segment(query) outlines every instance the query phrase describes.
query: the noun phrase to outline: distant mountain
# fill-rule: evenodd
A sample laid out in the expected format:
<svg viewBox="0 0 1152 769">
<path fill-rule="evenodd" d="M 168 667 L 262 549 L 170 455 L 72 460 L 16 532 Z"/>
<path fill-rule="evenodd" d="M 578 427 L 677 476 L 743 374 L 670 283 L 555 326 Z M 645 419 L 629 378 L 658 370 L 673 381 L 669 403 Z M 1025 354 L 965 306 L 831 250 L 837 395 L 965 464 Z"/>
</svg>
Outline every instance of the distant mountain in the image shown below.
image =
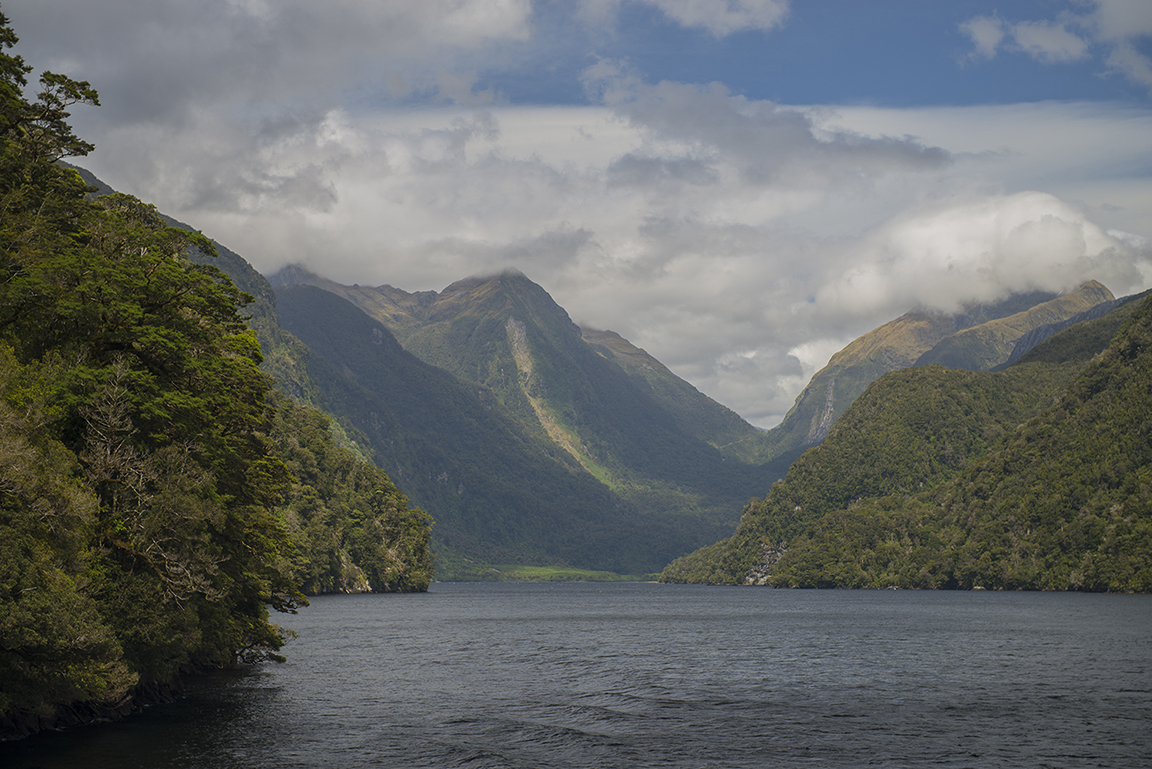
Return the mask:
<svg viewBox="0 0 1152 769">
<path fill-rule="evenodd" d="M 387 325 L 405 349 L 423 361 L 489 392 L 527 435 L 558 452 L 610 489 L 616 499 L 653 517 L 671 516 L 719 529 L 735 522 L 738 507 L 783 475 L 791 456 L 768 464 L 739 461 L 758 456 L 764 434 L 678 378 L 652 358 L 612 333 L 581 331 L 543 289 L 518 272 L 458 281 L 440 292 L 407 293 L 392 287 L 341 286 L 295 267 L 272 276 L 275 284 L 309 284 L 342 296 Z M 435 507 L 413 490 L 414 498 L 436 513 Z"/>
<path fill-rule="evenodd" d="M 443 578 L 484 576 L 468 564 L 517 564 L 562 565 L 632 574 L 653 573 L 678 554 L 718 536 L 735 522 L 730 485 L 740 494 L 765 483 L 763 469 L 723 461 L 717 451 L 677 433 L 673 420 L 643 403 L 621 371 L 584 347 L 574 326 L 554 323 L 544 343 L 537 340 L 546 333 L 513 317 L 487 319 L 505 341 L 504 377 L 526 382 L 523 401 L 512 404 L 531 413 L 555 408 L 541 390 L 582 387 L 577 376 L 534 379 L 535 371 L 549 366 L 549 358 L 524 355 L 523 346 L 552 343 L 601 361 L 600 379 L 616 382 L 610 418 L 629 425 L 649 418 L 648 436 L 631 436 L 641 464 L 674 467 L 627 487 L 589 458 L 585 434 L 573 433 L 580 447 L 557 443 L 541 423 L 526 426 L 490 387 L 462 379 L 405 351 L 386 328 L 350 302 L 315 286 L 297 285 L 277 289 L 278 311 L 285 328 L 310 346 L 309 374 L 324 394 L 326 407 L 365 434 L 378 462 L 414 500 L 436 517 L 435 537 Z M 533 303 L 516 306 L 516 315 L 533 321 L 535 311 L 556 322 L 563 312 L 544 301 L 545 292 L 518 276 L 507 293 L 494 284 L 485 295 L 526 293 Z M 686 484 L 701 477 L 711 483 L 712 498 Z M 581 369 L 569 358 L 563 363 L 578 374 Z M 496 344 L 480 335 L 477 345 Z M 703 469 L 684 466 L 694 461 L 705 465 Z M 601 440 L 627 441 L 618 434 Z"/>
<path fill-rule="evenodd" d="M 750 463 L 767 462 L 775 456 L 771 440 L 766 433 L 753 427 L 733 411 L 702 394 L 693 386 L 677 376 L 652 356 L 612 331 L 596 331 L 581 327 L 581 336 L 596 352 L 620 366 L 637 386 L 668 411 L 684 431 L 719 450 L 724 456 Z"/>
<path fill-rule="evenodd" d="M 374 287 L 341 285 L 296 266 L 288 266 L 270 278 L 274 285 L 311 284 L 347 299 L 389 328 L 403 346 L 422 360 L 471 381 L 488 386 L 531 427 L 555 422 L 538 410 L 524 390 L 525 383 L 505 374 L 518 366 L 506 328 L 510 319 L 533 328 L 532 336 L 550 340 L 548 349 L 565 359 L 565 365 L 573 361 L 569 348 L 588 348 L 620 368 L 645 397 L 672 418 L 684 433 L 717 449 L 724 456 L 753 464 L 766 462 L 778 455 L 767 436 L 728 408 L 705 396 L 650 355 L 613 332 L 578 328 L 584 346 L 570 339 L 577 327 L 544 290 L 517 271 L 487 278 L 470 278 L 454 283 L 443 290 L 411 293 L 386 285 Z M 579 453 L 569 429 L 550 426 L 545 429 L 555 441 Z M 602 367 L 592 360 L 589 387 L 596 389 Z M 574 411 L 574 403 L 554 403 L 551 411 Z M 532 373 L 537 381 L 548 373 L 546 368 Z M 581 349 L 577 356 L 588 362 L 587 349 Z M 592 403 L 605 397 L 602 393 L 586 403 Z M 552 392 L 544 400 L 556 400 Z"/>
<path fill-rule="evenodd" d="M 936 364 L 976 371 L 990 370 L 1003 363 L 1010 357 L 1017 341 L 1037 327 L 1059 323 L 1099 305 L 1112 301 L 1114 297 L 1108 289 L 1098 282 L 1090 281 L 1075 291 L 1055 298 L 1009 316 L 990 320 L 976 326 L 959 331 L 943 340 L 915 361 L 917 366 Z"/>
<path fill-rule="evenodd" d="M 1004 587 L 1109 590 L 1152 590 L 1152 521 L 1147 512 L 1147 478 L 1152 459 L 1148 435 L 1152 425 L 1152 302 L 1124 303 L 1101 318 L 1084 321 L 1048 339 L 1000 374 L 924 366 L 891 372 L 874 383 L 838 421 L 824 442 L 801 458 L 765 498 L 748 504 L 734 536 L 673 562 L 661 577 L 668 581 L 850 587 Z"/>
<path fill-rule="evenodd" d="M 1054 335 L 1081 322 L 1099 318 L 1126 304 L 1146 298 L 1152 291 L 1147 291 L 1137 294 L 1102 302 L 1064 320 L 1036 327 L 1017 339 L 1007 360 L 990 371 L 1000 370 L 1015 363 L 1037 346 Z"/>
<path fill-rule="evenodd" d="M 1100 283 L 1092 282 L 1065 296 L 1041 292 L 1014 295 L 1001 302 L 988 305 L 973 305 L 954 315 L 912 311 L 860 337 L 832 357 L 827 365 L 812 378 L 780 425 L 769 431 L 768 438 L 776 455 L 817 445 L 826 437 L 835 421 L 874 381 L 887 372 L 931 362 L 976 370 L 991 368 L 1007 358 L 1016 339 L 1038 325 L 1065 318 L 1113 297 Z"/>
</svg>

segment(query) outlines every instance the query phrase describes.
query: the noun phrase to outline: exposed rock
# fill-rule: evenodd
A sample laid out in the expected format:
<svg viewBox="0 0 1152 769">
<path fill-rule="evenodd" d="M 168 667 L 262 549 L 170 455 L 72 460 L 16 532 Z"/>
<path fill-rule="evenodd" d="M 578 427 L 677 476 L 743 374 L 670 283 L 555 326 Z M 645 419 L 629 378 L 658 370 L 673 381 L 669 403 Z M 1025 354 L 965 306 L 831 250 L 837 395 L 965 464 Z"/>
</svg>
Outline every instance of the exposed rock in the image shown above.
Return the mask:
<svg viewBox="0 0 1152 769">
<path fill-rule="evenodd" d="M 771 574 L 776 564 L 787 551 L 786 542 L 780 542 L 773 545 L 762 546 L 759 563 L 746 573 L 743 584 L 751 586 L 763 586 L 768 585 Z"/>
</svg>

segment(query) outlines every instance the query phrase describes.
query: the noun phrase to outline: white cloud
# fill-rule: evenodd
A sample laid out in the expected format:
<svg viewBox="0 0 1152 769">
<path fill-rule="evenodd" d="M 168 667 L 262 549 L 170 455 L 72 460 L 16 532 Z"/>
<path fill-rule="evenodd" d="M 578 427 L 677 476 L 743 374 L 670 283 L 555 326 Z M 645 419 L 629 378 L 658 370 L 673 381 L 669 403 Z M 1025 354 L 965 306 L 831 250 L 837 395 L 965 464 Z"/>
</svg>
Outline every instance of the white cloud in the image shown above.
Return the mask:
<svg viewBox="0 0 1152 769">
<path fill-rule="evenodd" d="M 1126 41 L 1122 41 L 1114 46 L 1106 61 L 1109 67 L 1119 72 L 1130 80 L 1142 85 L 1152 94 L 1152 60 L 1142 54 L 1130 43 Z"/>
<path fill-rule="evenodd" d="M 1064 292 L 1094 278 L 1118 290 L 1140 287 L 1143 277 L 1136 265 L 1138 256 L 1127 244 L 1086 219 L 1081 212 L 1047 193 L 1023 192 L 1012 195 L 982 196 L 971 200 L 950 202 L 902 214 L 865 236 L 857 245 L 852 267 L 831 284 L 823 287 L 818 299 L 847 308 L 853 314 L 869 314 L 877 308 L 922 305 L 935 310 L 954 312 L 970 301 L 993 302 L 1015 293 L 1039 290 Z"/>
<path fill-rule="evenodd" d="M 1102 61 L 1109 69 L 1146 88 L 1152 93 L 1152 59 L 1140 52 L 1135 44 L 1138 39 L 1152 36 L 1152 4 L 1144 0 L 1086 0 L 1092 7 L 1088 13 L 1061 12 L 1055 20 L 1027 20 L 1011 23 L 997 15 L 972 17 L 959 25 L 961 31 L 970 38 L 974 46 L 969 59 L 993 59 L 1001 49 L 1025 54 L 1044 64 L 1058 64 L 1084 60 L 1092 54 L 1093 45 L 1106 50 Z M 1078 29 L 1082 34 L 1072 31 L 1071 27 Z"/>
<path fill-rule="evenodd" d="M 1005 25 L 1003 20 L 998 17 L 976 16 L 960 24 L 960 30 L 970 37 L 975 47 L 971 57 L 976 58 L 990 59 L 994 58 L 1005 36 Z"/>
<path fill-rule="evenodd" d="M 1088 44 L 1082 39 L 1068 30 L 1064 24 L 1045 21 L 1025 22 L 1012 25 L 1011 31 L 1016 43 L 1024 52 L 1043 63 L 1061 63 L 1079 60 L 1087 56 Z"/>
<path fill-rule="evenodd" d="M 98 86 L 104 104 L 122 122 L 173 121 L 185 118 L 190 109 L 226 108 L 235 113 L 258 115 L 282 111 L 287 106 L 333 107 L 353 95 L 362 98 L 401 97 L 415 93 L 453 99 L 468 91 L 474 62 L 493 46 L 527 41 L 531 30 L 531 0 L 327 0 L 322 4 L 305 0 L 233 0 L 225 4 L 209 0 L 105 0 L 101 2 L 60 2 L 45 10 L 41 0 L 5 0 L 4 9 L 21 37 L 21 55 L 48 70 L 78 72 Z M 43 54 L 36 47 L 47 44 Z"/>
<path fill-rule="evenodd" d="M 1108 40 L 1122 40 L 1145 36 L 1152 36 L 1152 13 L 1146 0 L 1095 0 L 1095 8 L 1090 18 L 1098 30 L 1100 38 Z"/>
<path fill-rule="evenodd" d="M 704 29 L 714 37 L 721 38 L 736 33 L 753 30 L 767 31 L 779 26 L 787 19 L 791 0 L 630 0 L 635 3 L 648 5 L 658 9 L 671 20 L 684 27 Z M 609 25 L 616 17 L 620 9 L 628 0 L 580 0 L 579 15 L 588 23 L 598 25 Z"/>
<path fill-rule="evenodd" d="M 922 110 L 788 108 L 733 95 L 721 88 L 646 83 L 613 67 L 598 67 L 612 106 L 588 108 L 507 108 L 329 113 L 263 127 L 255 148 L 239 128 L 209 117 L 165 131 L 129 127 L 106 134 L 90 166 L 107 181 L 141 195 L 243 254 L 265 273 L 297 260 L 340 281 L 437 290 L 462 277 L 514 266 L 545 287 L 578 323 L 618 331 L 713 397 L 762 426 L 779 422 L 812 371 L 843 343 L 923 302 L 942 307 L 1036 287 L 1059 289 L 1092 276 L 1118 292 L 1145 287 L 1151 274 L 1148 249 L 1102 230 L 1084 211 L 1112 206 L 1108 227 L 1152 234 L 1152 184 L 1134 178 L 1126 199 L 1089 190 L 1101 169 L 1130 167 L 1152 153 L 1152 114 L 1080 105 Z M 1062 187 L 1083 206 L 1030 190 L 1037 182 Z M 899 129 L 924 138 L 890 138 Z"/>
<path fill-rule="evenodd" d="M 622 333 L 713 397 L 762 426 L 779 421 L 809 376 L 842 344 L 926 300 L 942 306 L 1022 287 L 1068 285 L 1084 276 L 1101 279 L 1117 292 L 1148 286 L 1152 273 L 1147 237 L 1152 235 L 1152 111 L 1097 103 L 910 110 L 787 106 L 741 96 L 722 86 L 649 81 L 620 61 L 592 59 L 584 80 L 593 107 L 512 107 L 474 85 L 486 63 L 516 54 L 537 21 L 528 2 L 437 0 L 311 4 L 298 0 L 43 2 L 4 0 L 28 60 L 43 65 L 46 51 L 101 89 L 103 109 L 75 111 L 77 130 L 99 148 L 84 164 L 115 187 L 139 195 L 239 252 L 265 273 L 296 260 L 345 283 L 388 283 L 410 290 L 438 289 L 466 276 L 514 266 L 541 284 L 581 323 Z M 725 3 L 715 17 L 734 29 L 779 24 L 785 4 Z M 992 55 L 1017 39 L 995 38 L 999 17 L 972 33 Z M 585 0 L 586 19 L 616 13 L 617 0 Z M 702 5 L 660 6 L 687 25 Z M 1070 33 L 1090 29 L 1062 21 Z M 58 7 L 73 15 L 61 26 Z"/>
<path fill-rule="evenodd" d="M 717 37 L 723 37 L 737 32 L 756 29 L 767 30 L 780 25 L 789 11 L 789 0 L 642 0 L 656 7 L 683 26 L 690 27 L 701 27 Z"/>
</svg>

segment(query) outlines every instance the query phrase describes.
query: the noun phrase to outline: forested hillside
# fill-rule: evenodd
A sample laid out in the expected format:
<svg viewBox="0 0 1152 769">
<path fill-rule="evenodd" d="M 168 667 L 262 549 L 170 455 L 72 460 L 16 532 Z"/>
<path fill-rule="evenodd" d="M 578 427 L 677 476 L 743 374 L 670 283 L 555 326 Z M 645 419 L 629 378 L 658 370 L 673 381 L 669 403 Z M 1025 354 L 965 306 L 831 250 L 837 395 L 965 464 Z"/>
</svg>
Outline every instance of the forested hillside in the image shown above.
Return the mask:
<svg viewBox="0 0 1152 769">
<path fill-rule="evenodd" d="M 764 499 L 749 503 L 734 537 L 672 563 L 663 574 L 664 581 L 828 587 L 906 587 L 1152 590 L 1152 458 L 1149 435 L 1152 425 L 1152 302 L 1126 303 L 1100 319 L 1082 322 L 1044 342 L 1002 373 L 991 374 L 930 367 L 901 370 L 879 379 L 847 412 L 821 446 L 805 454 Z"/>
<path fill-rule="evenodd" d="M 795 451 L 817 445 L 827 436 L 834 423 L 870 385 L 885 373 L 915 365 L 934 363 L 974 370 L 987 370 L 1007 360 L 1017 340 L 1037 326 L 1069 317 L 1113 297 L 1107 288 L 1094 281 L 1062 296 L 1041 292 L 1017 294 L 994 304 L 973 304 L 952 315 L 915 310 L 856 339 L 830 359 L 827 365 L 815 374 L 781 424 L 767 433 L 776 452 Z"/>
<path fill-rule="evenodd" d="M 0 730 L 6 737 L 73 720 L 117 715 L 187 671 L 276 657 L 285 638 L 267 610 L 292 611 L 306 602 L 301 589 L 423 590 L 431 577 L 427 522 L 382 475 L 335 446 L 324 418 L 272 394 L 259 346 L 242 313 L 250 299 L 218 269 L 190 258 L 215 251 L 201 234 L 168 225 L 152 207 L 124 194 L 91 197 L 81 176 L 56 161 L 92 150 L 66 123 L 73 104 L 99 104 L 90 84 L 45 72 L 36 102 L 23 97 L 30 66 L 7 52 L 18 40 L 0 15 Z"/>
<path fill-rule="evenodd" d="M 743 502 L 783 475 L 789 459 L 763 464 L 739 461 L 740 449 L 725 452 L 723 446 L 748 439 L 746 454 L 754 457 L 760 432 L 621 340 L 599 335 L 593 345 L 544 289 L 517 272 L 458 281 L 440 292 L 407 293 L 390 287 L 343 286 L 291 267 L 276 276 L 281 322 L 313 350 L 310 372 L 328 398 L 327 408 L 368 436 L 377 459 L 438 522 L 435 536 L 445 575 L 479 577 L 487 570 L 459 572 L 463 563 L 559 565 L 640 574 L 658 571 L 671 559 L 731 530 Z M 652 380 L 634 372 L 646 365 L 655 372 Z"/>
<path fill-rule="evenodd" d="M 602 424 L 607 403 L 616 399 L 621 388 L 628 393 L 629 411 L 647 411 L 654 420 L 673 423 L 684 436 L 668 435 L 675 442 L 697 441 L 745 464 L 764 464 L 775 456 L 768 437 L 729 409 L 712 400 L 614 332 L 579 328 L 543 288 L 516 271 L 460 280 L 441 290 L 410 293 L 391 286 L 346 286 L 290 265 L 271 278 L 276 285 L 311 284 L 351 301 L 390 330 L 404 348 L 426 362 L 490 389 L 529 427 L 533 427 L 587 463 L 624 465 L 618 471 L 628 474 L 629 457 L 606 457 L 622 443 Z M 615 430 L 623 430 L 626 444 L 629 418 Z M 619 382 L 620 371 L 631 381 L 625 386 Z M 607 431 L 607 441 L 595 434 Z"/>
<path fill-rule="evenodd" d="M 721 528 L 716 522 L 692 515 L 643 514 L 586 471 L 569 454 L 521 426 L 488 389 L 464 382 L 404 351 L 387 329 L 350 303 L 319 288 L 302 285 L 278 290 L 279 311 L 286 328 L 312 348 L 308 371 L 325 395 L 329 408 L 363 430 L 381 465 L 423 505 L 436 512 L 436 548 L 444 573 L 459 578 L 486 578 L 487 568 L 477 569 L 469 564 L 563 565 L 629 574 L 651 573 Z"/>
</svg>

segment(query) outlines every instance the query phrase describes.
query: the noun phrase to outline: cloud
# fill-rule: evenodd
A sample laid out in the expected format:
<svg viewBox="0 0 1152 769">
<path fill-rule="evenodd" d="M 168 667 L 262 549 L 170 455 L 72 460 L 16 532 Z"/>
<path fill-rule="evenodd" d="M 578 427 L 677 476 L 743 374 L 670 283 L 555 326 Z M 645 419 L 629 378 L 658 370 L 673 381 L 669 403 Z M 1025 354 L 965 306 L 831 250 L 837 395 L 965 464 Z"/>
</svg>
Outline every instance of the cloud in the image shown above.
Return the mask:
<svg viewBox="0 0 1152 769">
<path fill-rule="evenodd" d="M 1088 48 L 1086 41 L 1069 31 L 1064 24 L 1042 21 L 1030 22 L 1024 21 L 1012 26 L 1011 33 L 1020 49 L 1038 61 L 1045 64 L 1071 62 L 1085 58 Z"/>
<path fill-rule="evenodd" d="M 530 34 L 531 0 L 328 0 L 321 4 L 304 0 L 109 0 L 100 3 L 67 2 L 45 11 L 33 0 L 7 0 L 3 6 L 22 38 L 22 55 L 39 66 L 56 71 L 80 72 L 99 87 L 105 106 L 115 111 L 118 120 L 171 122 L 187 118 L 191 110 L 226 106 L 236 114 L 279 112 L 285 105 L 334 106 L 355 92 L 365 96 L 396 98 L 417 93 L 456 97 L 471 84 L 461 81 L 476 60 L 495 45 L 527 41 Z M 51 41 L 50 51 L 36 51 L 37 41 Z M 119 55 L 106 55 L 111 44 Z"/>
<path fill-rule="evenodd" d="M 621 58 L 580 58 L 587 105 L 511 106 L 486 72 L 521 55 L 546 69 L 550 52 L 540 40 L 572 20 L 557 5 L 459 0 L 339 1 L 321 6 L 297 0 L 109 0 L 105 2 L 5 0 L 27 60 L 91 80 L 100 89 L 104 108 L 75 111 L 77 131 L 99 147 L 84 164 L 113 186 L 138 195 L 239 252 L 265 274 L 296 261 L 343 282 L 438 290 L 460 278 L 515 267 L 545 287 L 577 322 L 622 333 L 705 392 L 763 427 L 777 423 L 814 370 L 851 339 L 923 302 L 940 307 L 1033 286 L 1068 286 L 1083 277 L 1097 277 L 1118 293 L 1152 284 L 1152 262 L 1146 237 L 1152 230 L 1152 111 L 1097 103 L 925 109 L 790 106 L 742 95 L 723 85 L 654 81 Z M 733 29 L 781 25 L 786 4 L 725 3 L 712 8 Z M 991 57 L 1018 43 L 1014 26 L 990 16 L 992 24 L 971 26 Z M 1118 4 L 1092 28 L 1058 18 L 1066 30 L 1095 41 L 1127 23 Z M 585 0 L 585 23 L 605 24 L 623 6 L 616 0 Z M 661 6 L 676 23 L 695 24 L 686 4 Z"/>
<path fill-rule="evenodd" d="M 649 4 L 656 7 L 683 26 L 703 28 L 716 37 L 723 37 L 737 32 L 749 30 L 768 30 L 781 24 L 788 12 L 789 0 L 643 0 Z"/>
<path fill-rule="evenodd" d="M 1152 35 L 1152 13 L 1144 0 L 1095 0 L 1095 8 L 1090 18 L 1095 27 L 1100 38 L 1107 40 L 1122 40 Z"/>
<path fill-rule="evenodd" d="M 960 30 L 970 37 L 976 47 L 970 56 L 976 58 L 991 59 L 995 57 L 998 49 L 1005 37 L 1005 24 L 1003 20 L 994 16 L 976 16 L 960 24 Z"/>
<path fill-rule="evenodd" d="M 1092 11 L 1082 14 L 1062 11 L 1055 20 L 1030 20 L 1009 22 L 997 15 L 972 17 L 959 25 L 960 30 L 970 39 L 974 47 L 967 58 L 992 60 L 1000 50 L 1025 54 L 1044 64 L 1059 64 L 1085 60 L 1091 56 L 1094 47 L 1105 50 L 1102 61 L 1110 70 L 1147 89 L 1152 95 L 1152 59 L 1139 51 L 1136 41 L 1152 35 L 1152 5 L 1142 0 L 1090 0 Z"/>
<path fill-rule="evenodd" d="M 108 133 L 90 166 L 112 183 L 140 194 L 246 256 L 265 274 L 296 261 L 343 282 L 438 290 L 461 277 L 515 267 L 545 287 L 578 323 L 619 332 L 713 397 L 762 427 L 778 422 L 822 359 L 860 334 L 922 303 L 941 308 L 1036 287 L 1058 290 L 1091 276 L 1117 291 L 1146 285 L 1152 276 L 1147 247 L 1100 229 L 1081 209 L 1052 195 L 1027 191 L 1037 176 L 1091 174 L 1108 163 L 1127 168 L 1149 152 L 1149 115 L 1108 114 L 1095 105 L 924 111 L 806 109 L 747 99 L 719 87 L 646 82 L 617 63 L 599 62 L 589 74 L 591 88 L 606 100 L 599 107 L 451 109 L 369 113 L 338 110 L 259 124 L 255 146 L 244 131 L 207 117 L 168 132 L 130 127 Z M 891 136 L 901 126 L 926 138 Z"/>
<path fill-rule="evenodd" d="M 858 181 L 897 170 L 935 169 L 950 162 L 949 154 L 940 148 L 926 147 L 910 137 L 868 137 L 845 131 L 817 131 L 810 112 L 765 101 L 754 101 L 732 94 L 721 84 L 698 86 L 669 82 L 648 85 L 624 68 L 602 61 L 586 73 L 586 85 L 642 134 L 653 150 L 676 155 L 684 162 L 708 164 L 709 158 L 726 157 L 730 172 L 756 187 L 779 182 L 787 186 L 824 186 L 831 182 Z"/>
<path fill-rule="evenodd" d="M 790 7 L 790 0 L 630 0 L 635 3 L 651 6 L 659 10 L 672 21 L 684 27 L 703 29 L 716 38 L 722 38 L 736 33 L 755 30 L 766 31 L 781 26 L 787 17 Z M 579 14 L 586 22 L 597 25 L 609 25 L 627 0 L 581 0 Z"/>
<path fill-rule="evenodd" d="M 1049 194 L 1023 191 L 1012 195 L 985 196 L 933 206 L 899 215 L 855 243 L 853 266 L 818 293 L 818 301 L 833 303 L 853 315 L 871 313 L 875 308 L 918 305 L 941 312 L 955 312 L 968 302 L 994 302 L 1016 293 L 1040 290 L 1062 293 L 1094 278 L 1119 290 L 1142 285 L 1144 278 L 1137 266 L 1138 254 L 1125 242 L 1086 219 L 1080 211 Z"/>
<path fill-rule="evenodd" d="M 1044 64 L 1064 63 L 1085 59 L 1089 46 L 1085 40 L 1069 31 L 1065 22 L 1037 21 L 1007 22 L 998 16 L 976 16 L 960 24 L 960 28 L 971 40 L 975 47 L 969 58 L 993 59 L 1001 47 L 1026 54 Z"/>
<path fill-rule="evenodd" d="M 1143 86 L 1152 94 L 1152 60 L 1142 54 L 1129 42 L 1121 41 L 1115 45 L 1106 60 L 1107 65 L 1130 80 Z"/>
</svg>

